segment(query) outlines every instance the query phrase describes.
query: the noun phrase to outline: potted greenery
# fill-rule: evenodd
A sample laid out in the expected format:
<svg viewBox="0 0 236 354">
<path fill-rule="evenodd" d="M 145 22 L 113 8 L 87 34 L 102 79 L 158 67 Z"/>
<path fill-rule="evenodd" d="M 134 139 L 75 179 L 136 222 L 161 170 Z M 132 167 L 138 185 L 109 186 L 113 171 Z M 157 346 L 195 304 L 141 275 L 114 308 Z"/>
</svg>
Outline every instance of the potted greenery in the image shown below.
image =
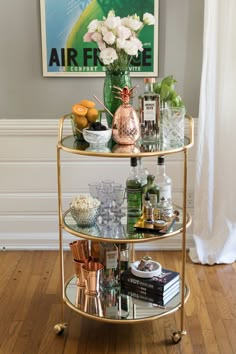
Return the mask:
<svg viewBox="0 0 236 354">
<path fill-rule="evenodd" d="M 160 100 L 163 107 L 165 106 L 174 107 L 185 107 L 183 102 L 180 96 L 175 90 L 174 85 L 177 81 L 174 79 L 173 75 L 169 75 L 171 76 L 167 76 L 160 82 L 155 82 L 153 86 L 154 92 L 160 95 Z"/>
</svg>

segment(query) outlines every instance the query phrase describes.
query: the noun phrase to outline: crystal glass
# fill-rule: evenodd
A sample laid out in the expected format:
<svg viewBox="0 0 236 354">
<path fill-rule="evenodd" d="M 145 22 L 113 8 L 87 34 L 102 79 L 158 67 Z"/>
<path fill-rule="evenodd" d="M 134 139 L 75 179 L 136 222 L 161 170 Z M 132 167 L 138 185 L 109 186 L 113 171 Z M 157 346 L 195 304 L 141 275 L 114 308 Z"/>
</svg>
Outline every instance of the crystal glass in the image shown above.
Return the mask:
<svg viewBox="0 0 236 354">
<path fill-rule="evenodd" d="M 88 184 L 89 188 L 90 195 L 94 198 L 100 199 L 99 198 L 99 189 L 101 185 L 99 182 L 92 182 Z"/>
<path fill-rule="evenodd" d="M 181 147 L 184 145 L 184 128 L 185 108 L 183 107 L 169 107 L 161 109 L 161 113 L 160 136 L 160 142 L 164 149 L 169 149 Z"/>
</svg>

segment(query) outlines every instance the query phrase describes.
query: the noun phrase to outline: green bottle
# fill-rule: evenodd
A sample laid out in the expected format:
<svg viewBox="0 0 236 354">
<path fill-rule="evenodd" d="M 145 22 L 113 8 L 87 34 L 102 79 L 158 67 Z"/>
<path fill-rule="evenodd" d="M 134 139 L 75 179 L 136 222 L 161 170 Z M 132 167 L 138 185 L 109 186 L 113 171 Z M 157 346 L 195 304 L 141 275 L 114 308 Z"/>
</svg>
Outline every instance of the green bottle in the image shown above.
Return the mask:
<svg viewBox="0 0 236 354">
<path fill-rule="evenodd" d="M 144 202 L 146 194 L 148 193 L 149 195 L 151 204 L 154 205 L 159 201 L 159 191 L 157 186 L 154 180 L 155 180 L 155 176 L 150 174 L 147 177 L 147 182 L 142 188 L 142 202 Z"/>
<path fill-rule="evenodd" d="M 130 160 L 130 174 L 126 181 L 127 203 L 127 215 L 133 217 L 137 217 L 141 216 L 142 212 L 142 184 L 140 179 L 138 175 L 137 158 L 133 156 Z"/>
</svg>

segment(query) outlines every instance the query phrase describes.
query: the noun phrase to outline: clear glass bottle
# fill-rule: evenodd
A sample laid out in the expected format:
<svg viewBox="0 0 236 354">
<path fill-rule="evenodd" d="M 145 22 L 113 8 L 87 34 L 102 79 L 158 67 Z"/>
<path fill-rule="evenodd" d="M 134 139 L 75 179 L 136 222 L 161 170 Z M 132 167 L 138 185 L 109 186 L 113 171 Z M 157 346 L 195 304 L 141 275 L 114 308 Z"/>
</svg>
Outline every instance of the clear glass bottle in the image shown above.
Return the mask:
<svg viewBox="0 0 236 354">
<path fill-rule="evenodd" d="M 130 160 L 130 174 L 126 181 L 127 204 L 127 215 L 132 217 L 136 217 L 141 216 L 142 212 L 142 187 L 141 180 L 138 175 L 137 158 L 133 156 Z"/>
<path fill-rule="evenodd" d="M 147 182 L 147 177 L 149 174 L 149 173 L 148 169 L 144 167 L 143 162 L 141 157 L 139 157 L 137 158 L 138 166 L 138 176 L 140 177 L 142 186 L 146 184 Z"/>
<path fill-rule="evenodd" d="M 145 87 L 143 96 L 139 96 L 139 102 L 141 121 L 141 134 L 143 141 L 148 142 L 156 142 L 159 137 L 160 113 L 160 96 L 154 92 L 153 85 L 155 82 L 155 78 L 144 78 Z"/>
<path fill-rule="evenodd" d="M 103 264 L 104 268 L 102 283 L 102 287 L 107 288 L 113 287 L 118 285 L 118 270 L 119 272 L 118 265 L 118 250 L 116 245 L 112 243 L 108 243 L 102 242 L 100 244 L 100 262 Z"/>
<path fill-rule="evenodd" d="M 158 188 L 159 192 L 159 201 L 164 200 L 168 202 L 170 204 L 172 204 L 172 181 L 170 177 L 166 174 L 165 165 L 165 157 L 163 156 L 159 156 L 157 160 L 157 172 L 155 180 L 156 180 L 156 184 Z"/>
</svg>

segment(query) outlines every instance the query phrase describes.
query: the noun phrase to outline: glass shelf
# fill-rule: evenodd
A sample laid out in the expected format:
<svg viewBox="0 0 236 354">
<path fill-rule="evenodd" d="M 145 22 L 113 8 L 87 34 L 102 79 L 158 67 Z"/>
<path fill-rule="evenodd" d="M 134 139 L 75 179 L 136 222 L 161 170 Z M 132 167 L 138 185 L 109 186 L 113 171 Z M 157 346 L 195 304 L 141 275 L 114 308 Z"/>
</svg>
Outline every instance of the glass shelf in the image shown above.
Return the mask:
<svg viewBox="0 0 236 354">
<path fill-rule="evenodd" d="M 121 224 L 112 224 L 108 229 L 99 227 L 99 223 L 91 227 L 82 227 L 78 226 L 71 215 L 70 210 L 66 211 L 63 217 L 64 225 L 64 229 L 68 232 L 80 237 L 90 239 L 95 239 L 102 242 L 106 241 L 107 242 L 123 243 L 127 242 L 132 243 L 142 242 L 156 240 L 164 238 L 173 236 L 182 232 L 183 228 L 183 213 L 181 208 L 175 206 L 173 207 L 179 211 L 178 219 L 176 219 L 166 233 L 162 233 L 157 231 L 153 232 L 148 230 L 144 232 L 137 231 L 130 233 L 127 230 L 127 216 L 121 218 Z M 191 221 L 191 217 L 187 213 L 187 219 L 186 228 L 190 225 Z M 119 227 L 119 232 L 116 231 L 116 227 Z"/>
<path fill-rule="evenodd" d="M 103 291 L 97 296 L 84 295 L 84 288 L 79 287 L 76 285 L 77 277 L 72 277 L 67 283 L 65 287 L 65 300 L 68 306 L 75 310 L 77 312 L 85 316 L 105 322 L 110 322 L 117 323 L 121 322 L 126 323 L 139 322 L 152 320 L 166 315 L 176 311 L 181 307 L 181 292 L 182 286 L 180 281 L 180 292 L 175 296 L 163 307 L 125 295 L 119 287 L 115 288 L 107 289 Z M 189 294 L 189 290 L 185 284 L 184 291 L 184 298 L 186 303 Z"/>
<path fill-rule="evenodd" d="M 119 145 L 115 144 L 111 139 L 107 145 L 90 146 L 87 142 L 79 141 L 74 138 L 74 136 L 67 136 L 62 139 L 61 144 L 61 148 L 66 151 L 83 155 L 87 155 L 113 157 L 120 157 L 141 156 L 139 157 L 162 155 L 163 153 L 168 154 L 175 153 L 181 151 L 191 145 L 190 139 L 186 136 L 184 140 L 184 145 L 168 150 L 167 148 L 163 148 L 160 143 L 143 143 L 139 141 L 134 145 Z"/>
</svg>

